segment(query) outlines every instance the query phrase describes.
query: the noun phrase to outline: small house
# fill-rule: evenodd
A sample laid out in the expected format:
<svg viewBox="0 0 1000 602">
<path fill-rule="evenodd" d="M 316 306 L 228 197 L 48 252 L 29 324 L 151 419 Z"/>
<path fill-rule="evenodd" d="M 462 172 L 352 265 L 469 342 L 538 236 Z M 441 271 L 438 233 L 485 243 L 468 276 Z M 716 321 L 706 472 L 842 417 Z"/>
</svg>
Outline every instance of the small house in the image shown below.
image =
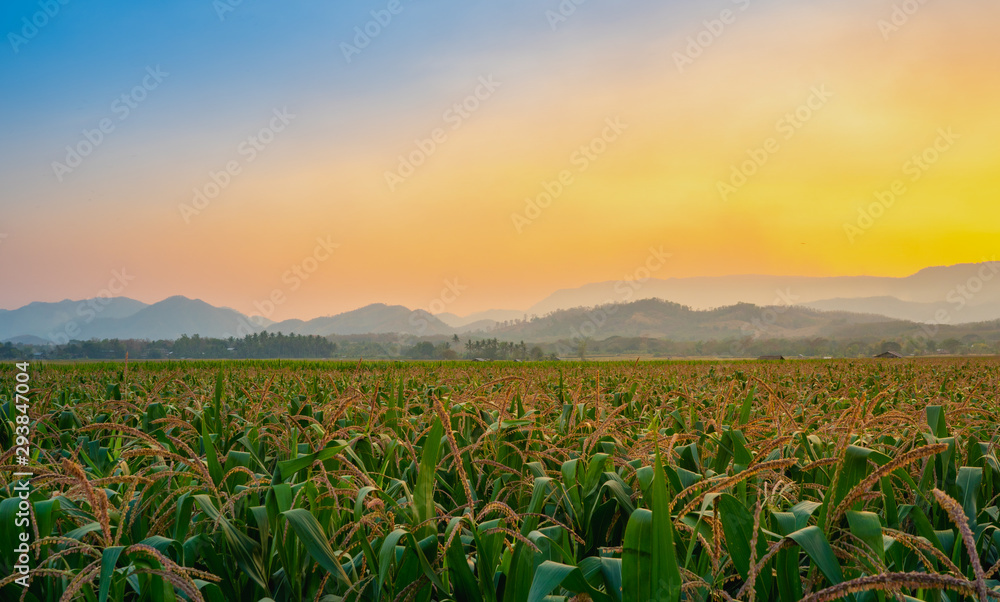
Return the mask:
<svg viewBox="0 0 1000 602">
<path fill-rule="evenodd" d="M 904 357 L 899 353 L 894 351 L 887 351 L 874 356 L 875 358 L 892 359 L 900 358 Z"/>
<path fill-rule="evenodd" d="M 759 361 L 780 361 L 785 360 L 785 357 L 781 355 L 765 355 L 758 358 Z"/>
</svg>

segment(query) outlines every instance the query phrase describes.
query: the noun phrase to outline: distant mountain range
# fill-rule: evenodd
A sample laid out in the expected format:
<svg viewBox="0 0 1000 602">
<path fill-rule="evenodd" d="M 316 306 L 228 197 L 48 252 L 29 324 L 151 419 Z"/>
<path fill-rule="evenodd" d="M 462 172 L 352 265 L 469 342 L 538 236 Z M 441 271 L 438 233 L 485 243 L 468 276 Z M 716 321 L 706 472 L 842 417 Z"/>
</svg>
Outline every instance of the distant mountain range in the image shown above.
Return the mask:
<svg viewBox="0 0 1000 602">
<path fill-rule="evenodd" d="M 657 299 L 643 299 L 626 303 L 555 311 L 544 317 L 500 327 L 489 333 L 499 339 L 537 343 L 617 337 L 666 338 L 677 341 L 777 338 L 793 339 L 810 338 L 856 338 L 874 335 L 889 338 L 917 334 L 921 325 L 871 314 L 825 311 L 799 306 L 760 306 L 744 303 L 708 310 L 700 310 Z"/>
<path fill-rule="evenodd" d="M 375 304 L 340 314 L 308 320 L 290 320 L 274 323 L 178 295 L 150 305 L 128 298 L 33 303 L 15 310 L 0 310 L 0 341 L 38 344 L 42 341 L 55 343 L 96 338 L 177 339 L 183 335 L 222 338 L 261 331 L 327 336 L 391 333 L 415 336 L 447 336 L 477 332 L 511 340 L 550 341 L 582 336 L 652 336 L 680 340 L 719 339 L 740 336 L 794 337 L 817 336 L 848 336 L 849 331 L 864 332 L 864 326 L 899 321 L 898 328 L 882 328 L 887 331 L 912 331 L 918 323 L 962 324 L 1000 319 L 1000 262 L 928 268 L 906 278 L 737 276 L 604 282 L 558 291 L 526 310 L 494 310 L 463 316 L 447 313 L 437 315 L 396 305 Z M 635 303 L 644 299 L 667 300 L 650 303 Z M 596 306 L 608 306 L 602 311 L 587 310 Z"/>
<path fill-rule="evenodd" d="M 67 337 L 72 334 L 79 339 L 79 329 L 100 317 L 108 319 L 126 319 L 146 307 L 144 303 L 124 297 L 109 299 L 94 299 L 82 301 L 74 301 L 66 300 L 55 303 L 35 302 L 15 310 L 0 310 L 0 341 L 23 336 L 35 336 L 49 341 Z"/>
<path fill-rule="evenodd" d="M 643 282 L 635 281 L 601 282 L 558 291 L 528 309 L 526 313 L 540 316 L 559 309 L 625 302 L 646 298 L 660 298 L 698 309 L 707 309 L 745 303 L 760 305 L 803 305 L 820 309 L 879 314 L 892 318 L 927 323 L 943 322 L 938 313 L 953 323 L 967 323 L 1000 318 L 1000 262 L 991 262 L 927 268 L 907 277 L 898 278 L 861 276 L 855 277 L 814 277 L 742 275 L 738 276 L 650 279 Z"/>
<path fill-rule="evenodd" d="M 526 316 L 526 312 L 518 310 L 489 310 L 471 314 L 467 316 L 461 316 L 451 313 L 434 314 L 438 319 L 450 326 L 454 328 L 464 328 L 473 330 L 477 330 L 482 327 L 491 327 L 499 322 L 522 319 Z"/>
<path fill-rule="evenodd" d="M 58 344 L 74 340 L 114 338 L 157 339 L 175 339 L 185 334 L 191 335 L 198 334 L 204 337 L 225 337 L 237 332 L 240 325 L 249 323 L 247 316 L 228 308 L 218 308 L 202 301 L 175 296 L 151 305 L 125 297 L 111 298 L 97 298 L 79 301 L 66 300 L 55 303 L 33 303 L 16 310 L 0 310 L 0 340 L 29 342 L 31 337 Z"/>
</svg>

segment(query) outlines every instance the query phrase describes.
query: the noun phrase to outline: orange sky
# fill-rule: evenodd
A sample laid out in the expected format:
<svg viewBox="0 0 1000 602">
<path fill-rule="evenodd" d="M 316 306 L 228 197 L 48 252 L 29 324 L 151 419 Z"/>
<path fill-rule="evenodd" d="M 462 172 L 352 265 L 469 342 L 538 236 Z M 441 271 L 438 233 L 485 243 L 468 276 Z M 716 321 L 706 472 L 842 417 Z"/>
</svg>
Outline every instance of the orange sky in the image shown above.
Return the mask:
<svg viewBox="0 0 1000 602">
<path fill-rule="evenodd" d="M 446 310 L 461 314 L 492 308 L 526 308 L 556 289 L 624 277 L 643 264 L 652 245 L 673 254 L 657 277 L 758 273 L 812 275 L 907 275 L 925 267 L 994 258 L 1000 233 L 1000 114 L 998 4 L 968 1 L 926 4 L 886 41 L 877 24 L 892 13 L 891 1 L 808 4 L 718 2 L 672 10 L 610 19 L 593 7 L 551 31 L 544 21 L 507 46 L 475 45 L 466 31 L 451 47 L 426 48 L 399 67 L 400 56 L 360 56 L 347 67 L 334 55 L 331 70 L 351 68 L 342 91 L 338 82 L 261 87 L 230 115 L 180 111 L 188 76 L 178 70 L 118 132 L 63 183 L 47 168 L 73 136 L 108 113 L 103 96 L 27 159 L 8 147 L 0 173 L 10 182 L 0 227 L 0 277 L 5 283 L 0 305 L 11 309 L 31 301 L 93 297 L 123 267 L 136 276 L 123 294 L 149 303 L 177 293 L 250 313 L 276 289 L 287 299 L 268 318 L 316 317 L 379 301 L 427 309 L 451 279 L 467 287 Z M 681 74 L 676 57 L 710 20 L 730 7 L 736 20 Z M 241 170 L 215 200 L 185 220 L 179 207 L 234 159 Z M 273 123 L 271 110 L 285 106 L 296 116 L 252 162 L 236 149 L 247 136 Z M 385 174 L 441 127 L 433 153 L 391 192 Z M 526 224 L 526 200 L 544 193 L 566 171 L 571 182 Z M 483 98 L 456 130 L 457 114 L 444 112 L 477 91 Z M 906 190 L 868 222 L 877 191 Z M 743 181 L 731 174 L 765 149 L 766 161 Z M 313 261 L 318 236 L 338 244 L 328 259 Z M 490 74 L 500 86 L 490 93 L 478 83 Z M 620 134 L 607 128 L 608 119 L 628 126 Z M 307 280 L 293 274 L 315 266 Z M 590 144 L 591 160 L 577 151 Z"/>
</svg>

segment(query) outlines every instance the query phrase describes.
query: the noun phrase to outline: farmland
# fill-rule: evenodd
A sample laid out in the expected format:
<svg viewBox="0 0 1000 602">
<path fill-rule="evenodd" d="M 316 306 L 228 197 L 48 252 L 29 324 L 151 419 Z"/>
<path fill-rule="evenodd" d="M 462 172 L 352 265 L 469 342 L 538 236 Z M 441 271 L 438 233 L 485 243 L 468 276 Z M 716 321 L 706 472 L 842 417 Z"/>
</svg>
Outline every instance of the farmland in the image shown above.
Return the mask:
<svg viewBox="0 0 1000 602">
<path fill-rule="evenodd" d="M 666 602 L 676 600 L 1000 600 L 1000 425 L 1000 362 L 984 358 L 880 361 L 668 363 L 436 363 L 202 362 L 3 365 L 0 374 L 1 441 L 0 600 L 376 601 L 383 600 Z M 17 570 L 19 471 L 30 471 L 29 581 Z M 28 373 L 30 433 L 18 432 L 18 372 Z M 15 449 L 23 444 L 31 450 L 27 465 L 18 465 Z"/>
</svg>

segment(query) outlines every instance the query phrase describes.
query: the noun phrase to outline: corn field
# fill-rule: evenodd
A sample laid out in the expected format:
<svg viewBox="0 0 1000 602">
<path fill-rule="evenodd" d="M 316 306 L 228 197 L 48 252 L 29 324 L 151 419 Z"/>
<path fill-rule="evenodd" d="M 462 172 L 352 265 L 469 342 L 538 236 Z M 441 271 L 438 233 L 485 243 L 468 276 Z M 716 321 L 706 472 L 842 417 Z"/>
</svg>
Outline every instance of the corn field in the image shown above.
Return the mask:
<svg viewBox="0 0 1000 602">
<path fill-rule="evenodd" d="M 16 463 L 15 368 L 0 367 L 1 442 L 0 599 L 35 601 L 241 601 L 670 602 L 679 600 L 944 601 L 1000 599 L 1000 401 L 1000 363 L 989 358 L 885 361 L 682 363 L 414 363 L 225 362 L 31 365 L 31 458 L 27 466 Z M 15 568 L 17 494 L 14 472 L 31 471 L 31 571 L 27 588 Z"/>
</svg>

